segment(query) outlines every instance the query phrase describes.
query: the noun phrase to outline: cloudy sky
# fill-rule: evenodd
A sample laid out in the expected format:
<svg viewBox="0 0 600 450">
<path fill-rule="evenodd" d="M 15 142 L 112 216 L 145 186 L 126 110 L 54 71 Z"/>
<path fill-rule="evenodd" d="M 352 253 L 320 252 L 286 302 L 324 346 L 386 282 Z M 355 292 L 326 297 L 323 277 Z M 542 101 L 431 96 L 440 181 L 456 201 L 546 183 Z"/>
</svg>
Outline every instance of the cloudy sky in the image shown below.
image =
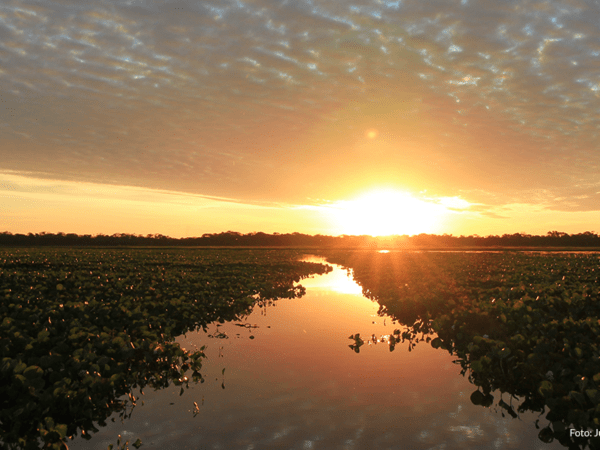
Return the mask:
<svg viewBox="0 0 600 450">
<path fill-rule="evenodd" d="M 391 231 L 417 233 L 490 234 L 600 231 L 600 29 L 600 6 L 594 1 L 398 0 L 256 0 L 168 1 L 4 0 L 0 5 L 0 232 L 152 233 L 183 237 L 230 230 L 352 234 L 350 213 L 398 222 Z M 386 196 L 391 217 L 365 210 L 364 194 L 384 191 L 401 197 Z M 407 196 L 436 213 L 428 215 L 403 200 Z"/>
</svg>

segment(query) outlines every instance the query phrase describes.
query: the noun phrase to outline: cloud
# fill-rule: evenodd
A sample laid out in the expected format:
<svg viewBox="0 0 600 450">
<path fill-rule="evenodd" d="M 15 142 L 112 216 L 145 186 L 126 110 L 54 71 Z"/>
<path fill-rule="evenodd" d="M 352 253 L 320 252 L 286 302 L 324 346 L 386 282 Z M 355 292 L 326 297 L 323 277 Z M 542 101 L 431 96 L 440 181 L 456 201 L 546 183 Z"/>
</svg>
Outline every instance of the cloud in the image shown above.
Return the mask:
<svg viewBox="0 0 600 450">
<path fill-rule="evenodd" d="M 387 172 L 384 182 L 414 174 L 412 182 L 417 188 L 435 186 L 441 197 L 479 188 L 525 203 L 530 189 L 546 189 L 555 197 L 566 197 L 570 186 L 595 180 L 599 166 L 597 110 L 600 106 L 600 86 L 596 68 L 600 52 L 597 27 L 600 8 L 575 1 L 361 1 L 350 4 L 330 0 L 312 1 L 229 0 L 195 3 L 176 1 L 120 1 L 112 2 L 7 0 L 0 7 L 0 97 L 3 169 L 52 173 L 57 178 L 151 187 L 227 197 L 295 201 L 323 194 L 302 181 L 316 173 L 338 193 L 364 169 L 364 179 L 375 179 L 374 172 Z M 359 158 L 352 168 L 343 159 L 358 152 L 365 128 L 378 128 L 381 145 L 366 152 L 377 164 Z M 551 203 L 558 209 L 592 210 L 598 197 L 586 189 L 580 198 Z"/>
</svg>

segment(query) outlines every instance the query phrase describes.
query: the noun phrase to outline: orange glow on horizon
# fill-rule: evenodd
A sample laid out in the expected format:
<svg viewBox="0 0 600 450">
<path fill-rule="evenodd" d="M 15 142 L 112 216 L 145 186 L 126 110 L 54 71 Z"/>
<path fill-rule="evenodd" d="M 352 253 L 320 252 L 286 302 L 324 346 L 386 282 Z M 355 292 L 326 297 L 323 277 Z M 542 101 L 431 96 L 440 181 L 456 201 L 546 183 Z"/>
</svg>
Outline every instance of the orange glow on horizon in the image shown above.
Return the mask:
<svg viewBox="0 0 600 450">
<path fill-rule="evenodd" d="M 442 218 L 446 215 L 447 209 L 442 205 L 420 200 L 405 192 L 392 190 L 375 190 L 349 201 L 342 201 L 333 205 L 331 212 L 335 221 L 344 234 L 357 235 L 385 236 L 390 235 L 410 235 L 435 232 L 438 228 Z"/>
</svg>

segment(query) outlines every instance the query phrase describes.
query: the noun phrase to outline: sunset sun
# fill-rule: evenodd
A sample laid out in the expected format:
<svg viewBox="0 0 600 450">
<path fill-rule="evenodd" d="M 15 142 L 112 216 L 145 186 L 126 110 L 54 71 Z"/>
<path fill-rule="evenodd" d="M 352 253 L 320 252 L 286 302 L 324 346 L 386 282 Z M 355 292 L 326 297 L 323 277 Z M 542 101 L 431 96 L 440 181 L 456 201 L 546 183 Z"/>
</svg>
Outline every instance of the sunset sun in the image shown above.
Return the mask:
<svg viewBox="0 0 600 450">
<path fill-rule="evenodd" d="M 334 205 L 333 210 L 334 219 L 344 234 L 357 235 L 369 235 L 376 236 L 430 233 L 436 229 L 446 210 L 443 206 L 418 199 L 405 192 L 390 190 L 377 190 L 365 194 L 352 200 L 339 202 Z"/>
</svg>

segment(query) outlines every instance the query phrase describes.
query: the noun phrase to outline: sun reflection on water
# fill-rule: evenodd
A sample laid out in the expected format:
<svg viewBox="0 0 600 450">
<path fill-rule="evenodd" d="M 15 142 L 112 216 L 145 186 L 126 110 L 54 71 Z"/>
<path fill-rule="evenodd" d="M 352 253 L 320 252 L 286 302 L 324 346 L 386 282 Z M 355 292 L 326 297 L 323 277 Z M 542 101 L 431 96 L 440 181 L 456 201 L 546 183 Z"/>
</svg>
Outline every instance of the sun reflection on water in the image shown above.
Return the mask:
<svg viewBox="0 0 600 450">
<path fill-rule="evenodd" d="M 332 265 L 341 270 L 335 270 L 324 277 L 320 276 L 304 279 L 299 283 L 306 288 L 316 288 L 331 291 L 342 294 L 355 294 L 362 295 L 362 287 L 355 282 L 349 272 L 338 266 L 328 263 L 323 257 L 311 256 L 301 260 L 306 262 L 327 264 Z"/>
</svg>

